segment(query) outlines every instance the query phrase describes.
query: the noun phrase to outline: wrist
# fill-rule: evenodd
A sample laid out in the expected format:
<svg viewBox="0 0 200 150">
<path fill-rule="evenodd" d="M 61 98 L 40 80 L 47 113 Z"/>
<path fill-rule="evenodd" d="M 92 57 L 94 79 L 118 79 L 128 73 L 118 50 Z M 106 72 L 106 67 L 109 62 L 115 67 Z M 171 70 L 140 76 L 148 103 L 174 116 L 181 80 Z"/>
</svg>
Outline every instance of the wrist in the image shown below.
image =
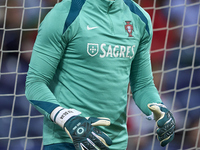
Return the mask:
<svg viewBox="0 0 200 150">
<path fill-rule="evenodd" d="M 61 127 L 63 128 L 65 123 L 71 118 L 71 117 L 76 116 L 81 114 L 82 113 L 74 109 L 67 109 L 60 106 L 57 107 L 51 112 L 50 116 L 51 120 L 57 124 Z"/>
</svg>

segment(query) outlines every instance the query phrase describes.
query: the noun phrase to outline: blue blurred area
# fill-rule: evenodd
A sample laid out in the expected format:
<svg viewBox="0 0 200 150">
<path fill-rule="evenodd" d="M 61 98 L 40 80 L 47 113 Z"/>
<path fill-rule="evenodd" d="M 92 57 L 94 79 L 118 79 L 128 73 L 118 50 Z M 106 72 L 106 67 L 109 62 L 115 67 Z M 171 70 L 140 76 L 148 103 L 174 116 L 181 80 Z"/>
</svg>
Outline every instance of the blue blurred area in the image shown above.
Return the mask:
<svg viewBox="0 0 200 150">
<path fill-rule="evenodd" d="M 160 9 L 155 12 L 153 27 L 157 29 L 167 27 L 171 30 L 161 29 L 161 32 L 154 32 L 152 48 L 152 65 L 153 71 L 158 72 L 162 70 L 162 74 L 154 73 L 154 78 L 156 87 L 161 93 L 161 97 L 168 108 L 173 110 L 177 121 L 177 128 L 180 131 L 176 133 L 175 140 L 169 145 L 168 150 L 180 149 L 183 135 L 187 135 L 183 147 L 187 148 L 195 146 L 195 140 L 193 137 L 195 130 L 184 133 L 184 128 L 198 127 L 200 110 L 200 103 L 199 99 L 200 95 L 200 21 L 200 4 L 199 0 L 164 0 L 162 1 L 156 0 L 156 7 L 163 6 L 163 9 Z M 25 89 L 25 82 L 32 49 L 37 33 L 38 25 L 44 17 L 58 0 L 18 0 L 14 1 L 8 0 L 0 0 L 0 49 L 0 110 L 0 150 L 24 150 L 40 150 L 42 147 L 42 131 L 43 117 L 27 100 L 24 93 Z M 146 120 L 141 120 L 141 116 L 129 118 L 128 123 L 128 127 L 129 135 L 137 135 L 139 130 L 142 129 L 142 134 L 150 133 L 154 131 L 154 123 L 148 123 Z M 142 138 L 139 149 L 146 150 L 151 149 L 154 136 L 150 135 Z M 139 137 L 129 139 L 128 150 L 136 149 Z M 147 8 L 153 7 L 155 1 L 151 0 L 142 0 L 140 5 Z M 129 113 L 140 114 L 140 110 L 133 104 L 129 108 Z M 159 143 L 155 140 L 156 142 L 154 146 L 155 149 L 160 149 Z M 153 9 L 147 9 L 153 19 Z M 158 52 L 155 52 L 154 49 L 162 49 Z M 144 122 L 141 128 L 139 121 Z M 166 35 L 168 31 L 168 39 Z M 163 80 L 160 79 L 163 75 Z M 183 125 L 186 121 L 186 126 Z M 151 127 L 146 127 L 151 124 Z M 159 84 L 162 81 L 162 85 Z"/>
<path fill-rule="evenodd" d="M 38 25 L 44 17 L 57 1 L 58 0 L 17 0 L 13 1 L 9 0 L 0 0 L 0 45 L 1 49 L 0 54 L 0 99 L 0 150 L 24 150 L 22 149 L 31 150 L 42 150 L 42 138 L 43 116 L 33 107 L 29 103 L 25 96 L 25 86 L 26 74 L 28 70 L 28 65 L 30 60 L 31 52 L 37 33 Z M 39 21 L 39 16 L 42 18 Z M 22 31 L 23 28 L 27 31 Z M 43 7 L 40 9 L 39 7 Z"/>
</svg>

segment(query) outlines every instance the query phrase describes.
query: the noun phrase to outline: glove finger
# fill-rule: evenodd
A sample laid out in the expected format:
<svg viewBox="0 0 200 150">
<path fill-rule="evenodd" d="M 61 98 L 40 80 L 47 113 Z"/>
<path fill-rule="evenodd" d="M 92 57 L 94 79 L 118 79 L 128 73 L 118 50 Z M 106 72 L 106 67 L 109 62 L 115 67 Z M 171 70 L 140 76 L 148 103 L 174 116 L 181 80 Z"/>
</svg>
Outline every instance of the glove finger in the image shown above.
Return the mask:
<svg viewBox="0 0 200 150">
<path fill-rule="evenodd" d="M 111 145 L 112 145 L 112 141 L 109 136 L 97 128 L 94 127 L 93 130 L 92 135 L 96 137 L 98 140 L 95 144 L 96 144 L 101 147 L 102 144 L 104 147 L 107 147 Z"/>
<path fill-rule="evenodd" d="M 81 148 L 83 149 L 81 150 L 98 150 L 98 148 L 93 141 L 91 141 L 88 137 L 87 140 L 86 140 L 81 143 L 80 144 Z"/>
<path fill-rule="evenodd" d="M 99 136 L 95 136 L 97 135 L 93 132 L 91 132 L 91 133 L 88 139 L 87 139 L 93 146 L 94 147 L 99 150 L 99 149 L 108 150 L 109 150 L 107 143 L 106 145 L 102 142 L 100 140 L 98 137 Z"/>
<path fill-rule="evenodd" d="M 174 124 L 171 122 L 168 123 L 163 126 L 164 127 L 158 128 L 156 132 L 157 132 L 158 136 L 162 136 L 164 134 L 168 134 L 168 136 L 172 134 L 173 134 L 173 133 L 175 129 L 175 124 Z"/>
<path fill-rule="evenodd" d="M 165 113 L 164 117 L 160 119 L 157 121 L 157 125 L 159 128 L 164 126 L 166 124 L 170 123 L 169 126 L 175 125 L 175 121 L 170 111 L 169 110 L 165 110 L 164 109 Z"/>
<path fill-rule="evenodd" d="M 164 126 L 166 123 L 173 121 L 173 119 L 170 113 L 167 109 L 163 108 L 162 107 L 162 111 L 165 112 L 165 116 L 164 114 L 163 118 L 158 119 L 157 122 L 157 126 L 160 127 Z"/>
<path fill-rule="evenodd" d="M 158 136 L 158 139 L 160 142 L 160 145 L 163 147 L 167 145 L 169 143 L 174 139 L 174 134 L 172 134 L 172 135 L 167 137 L 160 141 L 159 138 Z"/>
<path fill-rule="evenodd" d="M 88 117 L 88 121 L 91 121 L 91 125 L 94 126 L 109 126 L 110 124 L 110 119 L 109 118 L 97 117 L 99 118 L 94 117 L 90 117 L 89 119 Z"/>
<path fill-rule="evenodd" d="M 74 143 L 74 146 L 76 150 L 84 150 L 83 146 L 80 145 L 83 143 Z"/>
<path fill-rule="evenodd" d="M 160 109 L 160 106 L 158 104 L 150 103 L 149 105 L 148 103 L 148 108 L 153 112 L 154 116 L 154 118 L 156 121 L 164 116 L 164 111 L 163 113 Z"/>
<path fill-rule="evenodd" d="M 161 128 L 157 130 L 158 138 L 159 142 L 160 140 L 160 145 L 163 146 L 167 145 L 167 144 L 173 140 L 174 136 L 175 124 L 173 127 L 172 125 L 170 129 L 167 129 Z"/>
</svg>

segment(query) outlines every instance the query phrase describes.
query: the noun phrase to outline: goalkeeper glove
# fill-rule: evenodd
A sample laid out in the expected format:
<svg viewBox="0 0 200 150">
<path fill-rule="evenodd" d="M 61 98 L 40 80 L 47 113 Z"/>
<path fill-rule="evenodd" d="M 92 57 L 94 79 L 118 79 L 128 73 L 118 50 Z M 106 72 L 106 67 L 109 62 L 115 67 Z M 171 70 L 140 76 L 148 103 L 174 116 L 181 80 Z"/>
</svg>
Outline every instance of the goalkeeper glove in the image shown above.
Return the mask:
<svg viewBox="0 0 200 150">
<path fill-rule="evenodd" d="M 175 120 L 171 112 L 167 109 L 165 105 L 161 104 L 154 103 L 150 103 L 149 105 L 148 103 L 148 108 L 153 112 L 154 118 L 156 122 L 158 128 L 156 132 L 158 136 L 157 135 L 159 142 L 160 140 L 160 145 L 164 147 L 165 146 L 174 139 L 175 125 Z"/>
<path fill-rule="evenodd" d="M 52 111 L 51 115 L 51 119 L 57 124 L 63 128 L 69 136 L 73 142 L 74 146 L 75 146 L 76 150 L 88 150 L 92 149 L 94 150 L 98 149 L 103 150 L 109 150 L 109 146 L 112 144 L 112 140 L 103 132 L 94 126 L 109 126 L 111 121 L 107 118 L 101 118 L 89 117 L 87 118 L 79 116 L 82 113 L 74 109 L 67 109 L 60 107 L 58 107 Z"/>
</svg>

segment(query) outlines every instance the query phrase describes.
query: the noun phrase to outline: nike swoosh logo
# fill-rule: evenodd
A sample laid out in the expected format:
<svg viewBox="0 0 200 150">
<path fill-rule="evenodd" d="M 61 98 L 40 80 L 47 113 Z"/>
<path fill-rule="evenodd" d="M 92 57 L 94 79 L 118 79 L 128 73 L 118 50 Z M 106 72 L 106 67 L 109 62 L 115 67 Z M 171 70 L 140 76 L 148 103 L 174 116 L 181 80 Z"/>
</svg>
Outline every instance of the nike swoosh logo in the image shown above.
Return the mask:
<svg viewBox="0 0 200 150">
<path fill-rule="evenodd" d="M 89 25 L 87 25 L 87 30 L 92 30 L 97 28 L 99 27 L 89 27 Z"/>
</svg>

